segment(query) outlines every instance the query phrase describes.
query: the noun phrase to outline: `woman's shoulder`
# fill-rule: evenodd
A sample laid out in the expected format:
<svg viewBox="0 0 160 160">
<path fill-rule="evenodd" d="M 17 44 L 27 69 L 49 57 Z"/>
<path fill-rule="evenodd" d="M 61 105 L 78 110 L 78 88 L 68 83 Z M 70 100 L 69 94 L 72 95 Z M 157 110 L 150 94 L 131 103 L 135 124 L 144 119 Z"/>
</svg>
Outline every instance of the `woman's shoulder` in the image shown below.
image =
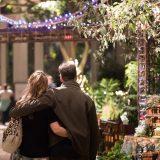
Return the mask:
<svg viewBox="0 0 160 160">
<path fill-rule="evenodd" d="M 48 107 L 44 109 L 36 112 L 34 113 L 37 114 L 50 115 L 50 113 L 53 113 L 53 109 L 50 107 Z"/>
</svg>

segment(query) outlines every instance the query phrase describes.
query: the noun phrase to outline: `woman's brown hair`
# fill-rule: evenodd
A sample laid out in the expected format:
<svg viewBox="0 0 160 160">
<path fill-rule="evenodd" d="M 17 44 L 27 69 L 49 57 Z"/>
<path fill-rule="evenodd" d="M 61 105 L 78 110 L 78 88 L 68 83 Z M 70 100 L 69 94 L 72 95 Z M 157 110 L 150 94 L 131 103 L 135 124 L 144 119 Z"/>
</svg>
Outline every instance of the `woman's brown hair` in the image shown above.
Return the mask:
<svg viewBox="0 0 160 160">
<path fill-rule="evenodd" d="M 47 76 L 43 71 L 39 71 L 39 70 L 31 74 L 28 80 L 27 86 L 26 87 L 24 91 L 24 95 L 22 97 L 17 103 L 18 107 L 19 105 L 23 105 L 26 102 L 30 100 L 31 100 L 35 99 L 39 97 L 45 92 L 46 92 L 46 91 L 48 87 L 48 81 Z"/>
</svg>

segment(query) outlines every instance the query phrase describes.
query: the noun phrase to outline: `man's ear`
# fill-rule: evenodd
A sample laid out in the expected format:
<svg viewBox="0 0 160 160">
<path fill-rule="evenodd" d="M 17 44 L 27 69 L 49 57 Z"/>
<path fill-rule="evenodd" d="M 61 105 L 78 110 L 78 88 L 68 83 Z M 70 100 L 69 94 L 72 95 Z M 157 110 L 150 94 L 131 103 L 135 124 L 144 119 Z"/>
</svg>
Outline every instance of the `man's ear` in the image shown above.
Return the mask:
<svg viewBox="0 0 160 160">
<path fill-rule="evenodd" d="M 60 73 L 60 80 L 63 84 L 64 81 L 62 75 Z"/>
<path fill-rule="evenodd" d="M 75 80 L 79 79 L 78 78 L 77 74 L 74 79 Z"/>
</svg>

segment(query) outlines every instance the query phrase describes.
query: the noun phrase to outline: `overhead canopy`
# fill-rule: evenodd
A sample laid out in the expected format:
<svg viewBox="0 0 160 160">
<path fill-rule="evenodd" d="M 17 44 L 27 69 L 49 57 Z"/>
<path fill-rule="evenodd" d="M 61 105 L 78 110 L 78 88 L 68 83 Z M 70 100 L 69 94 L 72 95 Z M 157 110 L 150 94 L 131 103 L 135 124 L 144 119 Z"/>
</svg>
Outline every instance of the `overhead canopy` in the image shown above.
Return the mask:
<svg viewBox="0 0 160 160">
<path fill-rule="evenodd" d="M 48 19 L 43 22 L 36 22 L 28 23 L 23 20 L 20 20 L 16 21 L 6 17 L 2 15 L 0 15 L 0 23 L 5 22 L 7 27 L 5 28 L 0 29 L 0 41 L 1 43 L 14 42 L 33 42 L 37 41 L 41 42 L 58 41 L 79 41 L 94 40 L 90 38 L 91 39 L 84 38 L 84 36 L 80 35 L 76 29 L 73 28 L 75 27 L 68 24 L 68 20 L 71 18 L 80 18 L 82 15 L 83 17 L 82 12 L 77 12 L 73 14 L 70 13 L 63 16 L 55 17 L 51 19 Z"/>
<path fill-rule="evenodd" d="M 62 29 L 63 28 L 59 28 L 52 30 L 48 30 L 44 28 L 38 29 L 19 29 L 18 31 L 15 29 L 1 29 L 0 32 L 0 41 L 1 43 L 14 42 L 42 42 L 59 41 L 84 41 L 89 40 L 79 35 L 79 33 L 75 30 L 73 30 L 73 27 L 65 27 Z M 90 40 L 92 40 L 91 38 Z"/>
</svg>

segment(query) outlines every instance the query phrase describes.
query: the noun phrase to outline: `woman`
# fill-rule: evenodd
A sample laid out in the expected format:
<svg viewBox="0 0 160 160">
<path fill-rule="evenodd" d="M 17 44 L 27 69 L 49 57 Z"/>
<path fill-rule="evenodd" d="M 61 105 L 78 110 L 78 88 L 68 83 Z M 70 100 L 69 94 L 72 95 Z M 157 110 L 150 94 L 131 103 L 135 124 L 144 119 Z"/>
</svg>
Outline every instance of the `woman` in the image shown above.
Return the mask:
<svg viewBox="0 0 160 160">
<path fill-rule="evenodd" d="M 0 110 L 2 113 L 2 124 L 5 125 L 5 124 L 8 120 L 9 116 L 9 107 L 11 103 L 11 99 L 13 96 L 13 91 L 10 89 L 8 89 L 8 85 L 7 84 L 3 84 L 2 89 L 1 91 L 0 89 Z"/>
<path fill-rule="evenodd" d="M 34 113 L 27 116 L 22 117 L 22 130 L 23 134 L 21 146 L 19 147 L 20 151 L 20 153 L 22 156 L 22 160 L 48 160 L 49 151 L 48 150 L 48 138 L 49 140 L 48 134 L 49 130 L 51 130 L 56 134 L 63 137 L 67 137 L 67 132 L 64 128 L 59 125 L 58 120 L 58 119 L 51 109 L 47 106 L 46 109 Z M 21 99 L 17 102 L 17 106 L 23 106 L 26 102 L 31 101 L 39 97 L 44 93 L 45 93 L 48 87 L 48 82 L 47 77 L 45 73 L 41 71 L 36 71 L 29 77 L 27 86 L 25 90 L 24 94 Z"/>
</svg>

